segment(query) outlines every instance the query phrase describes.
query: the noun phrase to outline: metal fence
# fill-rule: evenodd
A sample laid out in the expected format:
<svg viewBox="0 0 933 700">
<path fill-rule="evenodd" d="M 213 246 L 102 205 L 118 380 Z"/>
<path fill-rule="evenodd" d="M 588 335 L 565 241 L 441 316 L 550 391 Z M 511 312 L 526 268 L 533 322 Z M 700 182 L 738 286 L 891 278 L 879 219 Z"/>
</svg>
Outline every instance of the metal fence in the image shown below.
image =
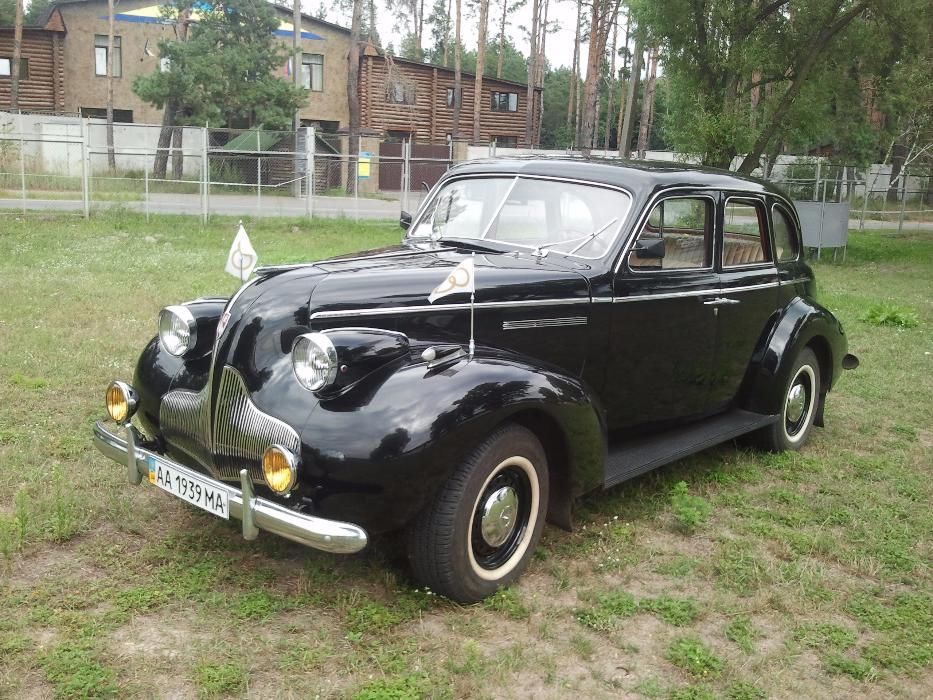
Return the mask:
<svg viewBox="0 0 933 700">
<path fill-rule="evenodd" d="M 452 158 L 415 156 L 410 143 L 402 143 L 396 155 L 382 155 L 375 139 L 357 141 L 357 153 L 350 156 L 346 136 L 323 134 L 308 126 L 296 131 L 241 130 L 188 127 L 175 127 L 160 144 L 161 126 L 116 124 L 112 148 L 107 142 L 106 125 L 98 120 L 10 114 L 6 120 L 0 119 L 0 210 L 25 212 L 31 209 L 73 212 L 88 218 L 96 209 L 119 206 L 148 214 L 171 213 L 196 215 L 206 222 L 212 215 L 268 215 L 301 217 L 340 216 L 357 219 L 398 219 L 400 211 L 416 209 L 426 189 L 413 178 L 427 166 L 437 177 L 451 167 Z M 391 190 L 380 186 L 391 181 Z"/>
<path fill-rule="evenodd" d="M 401 211 L 416 211 L 428 188 L 456 161 L 451 146 L 389 142 L 360 137 L 355 155 L 348 155 L 348 136 L 303 128 L 297 131 L 242 130 L 176 126 L 170 133 L 158 125 L 114 124 L 112 148 L 108 145 L 107 126 L 102 120 L 43 114 L 0 114 L 0 211 L 71 211 L 88 218 L 96 209 L 118 206 L 146 213 L 172 213 L 196 215 L 206 222 L 212 215 L 341 216 L 357 219 L 397 219 Z M 902 171 L 894 181 L 881 165 L 865 169 L 802 158 L 774 166 L 771 179 L 795 199 L 830 203 L 849 202 L 850 228 L 933 229 L 933 184 L 929 175 Z M 518 150 L 489 148 L 488 156 L 512 156 Z"/>
</svg>

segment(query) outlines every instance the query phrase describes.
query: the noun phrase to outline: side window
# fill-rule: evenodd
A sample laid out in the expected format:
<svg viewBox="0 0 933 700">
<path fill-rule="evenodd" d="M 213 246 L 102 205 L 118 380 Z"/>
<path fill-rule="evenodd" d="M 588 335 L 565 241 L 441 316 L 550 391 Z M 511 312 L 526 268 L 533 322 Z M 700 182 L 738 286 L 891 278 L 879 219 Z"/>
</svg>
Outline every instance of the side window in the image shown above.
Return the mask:
<svg viewBox="0 0 933 700">
<path fill-rule="evenodd" d="M 628 257 L 629 268 L 638 271 L 703 269 L 711 266 L 712 236 L 712 202 L 705 198 L 684 197 L 667 199 L 657 204 L 650 214 Z"/>
<path fill-rule="evenodd" d="M 797 237 L 792 218 L 784 207 L 775 204 L 772 208 L 772 221 L 776 259 L 784 261 L 796 260 L 798 254 Z"/>
<path fill-rule="evenodd" d="M 767 230 L 765 209 L 758 200 L 731 198 L 726 203 L 724 213 L 722 262 L 724 267 L 729 267 L 758 264 L 771 261 L 769 246 L 767 242 Z"/>
</svg>

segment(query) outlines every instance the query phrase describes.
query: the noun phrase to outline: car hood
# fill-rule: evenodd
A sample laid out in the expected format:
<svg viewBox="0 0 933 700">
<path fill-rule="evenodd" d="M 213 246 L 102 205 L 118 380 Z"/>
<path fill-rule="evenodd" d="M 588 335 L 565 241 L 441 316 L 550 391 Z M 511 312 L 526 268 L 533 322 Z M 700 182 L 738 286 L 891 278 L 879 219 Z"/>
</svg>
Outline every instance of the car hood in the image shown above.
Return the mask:
<svg viewBox="0 0 933 700">
<path fill-rule="evenodd" d="M 375 316 L 391 314 L 390 309 L 409 307 L 429 307 L 468 304 L 471 296 L 464 291 L 438 298 L 432 306 L 428 299 L 432 291 L 444 282 L 453 270 L 467 259 L 473 259 L 476 305 L 535 303 L 550 300 L 588 300 L 590 292 L 585 274 L 586 266 L 560 256 L 537 258 L 525 253 L 501 253 L 473 252 L 455 248 L 422 248 L 399 246 L 352 257 L 336 258 L 314 264 L 315 268 L 326 275 L 316 287 L 310 299 L 311 319 L 338 319 L 341 313 L 352 319 L 354 311 L 367 311 Z"/>
<path fill-rule="evenodd" d="M 541 259 L 522 253 L 472 253 L 459 249 L 443 248 L 421 249 L 410 246 L 399 246 L 307 264 L 269 267 L 258 270 L 258 278 L 244 286 L 225 308 L 217 340 L 211 378 L 216 388 L 222 367 L 228 364 L 241 373 L 254 400 L 261 405 L 275 403 L 268 397 L 285 396 L 293 379 L 290 362 L 291 345 L 300 333 L 336 327 L 365 326 L 406 332 L 414 341 L 467 340 L 469 331 L 469 294 L 452 294 L 430 304 L 427 297 L 463 260 L 474 259 L 476 287 L 476 341 L 501 346 L 500 337 L 505 320 L 555 314 L 550 305 L 562 310 L 558 315 L 583 315 L 591 295 L 583 267 L 574 261 Z M 534 347 L 524 348 L 509 342 L 505 345 L 518 352 L 534 352 Z M 566 351 L 578 357 L 579 345 Z M 289 410 L 301 411 L 301 405 L 287 406 Z"/>
</svg>

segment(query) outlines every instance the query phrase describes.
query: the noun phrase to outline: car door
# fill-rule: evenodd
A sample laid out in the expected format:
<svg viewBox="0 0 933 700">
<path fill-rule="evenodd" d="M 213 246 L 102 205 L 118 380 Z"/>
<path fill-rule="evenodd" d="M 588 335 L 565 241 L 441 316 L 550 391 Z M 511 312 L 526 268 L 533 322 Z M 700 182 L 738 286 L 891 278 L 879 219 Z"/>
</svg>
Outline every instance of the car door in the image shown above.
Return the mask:
<svg viewBox="0 0 933 700">
<path fill-rule="evenodd" d="M 717 196 L 707 191 L 680 190 L 663 197 L 655 203 L 618 263 L 614 283 L 607 380 L 603 393 L 610 430 L 644 429 L 703 414 L 709 407 L 710 382 L 714 370 L 716 335 L 715 309 L 704 302 L 718 298 L 719 279 L 713 264 L 715 219 Z"/>
<path fill-rule="evenodd" d="M 728 191 L 723 198 L 716 255 L 720 279 L 720 298 L 713 308 L 717 314 L 719 327 L 716 364 L 716 380 L 711 388 L 712 404 L 722 407 L 730 404 L 738 394 L 754 351 L 770 328 L 770 322 L 778 310 L 779 293 L 778 276 L 769 229 L 766 202 L 762 196 Z"/>
</svg>

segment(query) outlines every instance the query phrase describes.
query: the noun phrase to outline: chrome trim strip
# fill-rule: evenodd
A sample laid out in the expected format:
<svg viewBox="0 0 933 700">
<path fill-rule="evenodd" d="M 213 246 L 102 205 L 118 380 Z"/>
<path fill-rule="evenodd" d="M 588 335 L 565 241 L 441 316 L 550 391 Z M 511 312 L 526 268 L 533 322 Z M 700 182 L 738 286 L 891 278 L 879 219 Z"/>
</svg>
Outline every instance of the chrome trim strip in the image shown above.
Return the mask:
<svg viewBox="0 0 933 700">
<path fill-rule="evenodd" d="M 148 460 L 150 456 L 167 463 L 181 474 L 207 482 L 215 489 L 225 491 L 228 495 L 230 515 L 253 526 L 307 546 L 327 552 L 346 554 L 358 552 L 367 545 L 368 535 L 364 529 L 354 524 L 307 515 L 282 506 L 272 501 L 243 492 L 243 490 L 205 476 L 152 451 L 136 446 L 134 451 L 137 474 L 148 482 Z M 131 453 L 127 446 L 127 440 L 110 431 L 99 421 L 95 424 L 93 440 L 96 447 L 105 456 L 121 464 L 131 463 Z"/>
<path fill-rule="evenodd" d="M 800 277 L 787 280 L 781 280 L 779 281 L 781 285 L 786 285 L 804 283 L 808 283 L 812 281 L 812 278 L 806 277 Z"/>
<path fill-rule="evenodd" d="M 714 297 L 719 296 L 722 291 L 717 287 L 708 289 L 652 294 L 644 294 L 613 298 L 613 303 L 624 303 L 637 301 L 682 298 L 702 296 L 707 296 Z"/>
<path fill-rule="evenodd" d="M 525 319 L 519 320 L 503 321 L 502 326 L 503 330 L 511 330 L 548 327 L 582 325 L 586 325 L 588 321 L 586 317 L 578 317 L 547 318 L 537 319 Z"/>
<path fill-rule="evenodd" d="M 365 316 L 377 316 L 419 313 L 435 311 L 469 311 L 472 306 L 468 303 L 455 304 L 423 305 L 393 307 L 382 307 L 333 311 L 320 311 L 310 314 L 310 320 Z M 516 308 L 565 305 L 590 304 L 590 298 L 574 298 L 572 299 L 552 299 L 503 302 L 479 302 L 474 304 L 474 309 L 499 308 Z"/>
<path fill-rule="evenodd" d="M 719 290 L 721 294 L 738 293 L 738 292 L 749 291 L 778 287 L 781 284 L 777 281 L 763 283 L 752 285 L 729 287 L 724 287 Z"/>
</svg>

